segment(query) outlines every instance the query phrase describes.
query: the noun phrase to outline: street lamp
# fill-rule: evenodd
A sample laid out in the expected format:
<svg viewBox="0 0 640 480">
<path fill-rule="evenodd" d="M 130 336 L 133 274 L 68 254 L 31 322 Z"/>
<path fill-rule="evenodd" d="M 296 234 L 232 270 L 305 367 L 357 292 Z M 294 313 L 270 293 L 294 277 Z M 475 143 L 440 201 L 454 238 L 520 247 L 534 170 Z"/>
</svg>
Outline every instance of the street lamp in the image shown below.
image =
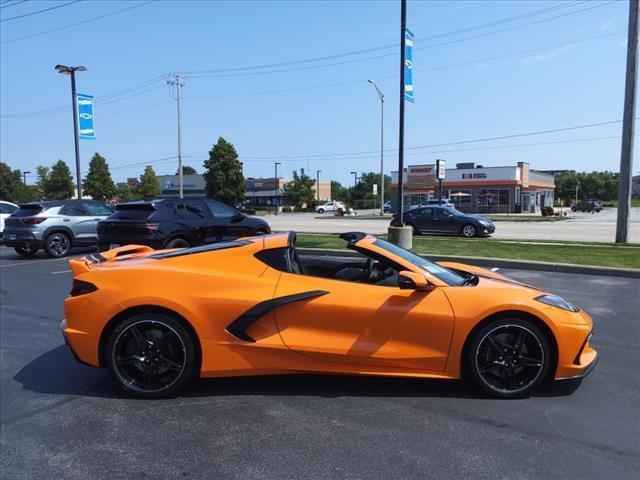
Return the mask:
<svg viewBox="0 0 640 480">
<path fill-rule="evenodd" d="M 23 171 L 23 184 L 26 185 L 27 185 L 26 176 L 32 172 L 29 171 Z"/>
<path fill-rule="evenodd" d="M 76 93 L 75 72 L 78 71 L 82 72 L 87 70 L 86 67 L 81 65 L 73 67 L 62 65 L 56 65 L 54 68 L 60 73 L 66 75 L 70 75 L 71 79 L 72 101 L 72 105 L 74 129 L 75 158 L 76 162 L 76 173 L 77 197 L 80 199 L 82 195 L 81 186 L 80 154 L 79 149 L 78 124 L 76 97 Z"/>
<path fill-rule="evenodd" d="M 357 184 L 358 177 L 357 176 L 357 172 L 353 171 L 351 172 L 350 173 L 354 175 L 354 189 L 356 188 Z"/>
<path fill-rule="evenodd" d="M 373 80 L 369 79 L 368 82 L 373 85 L 380 99 L 381 105 L 381 113 L 380 136 L 380 170 L 381 174 L 380 185 L 380 213 L 382 217 L 384 214 L 384 148 L 384 96 L 376 84 Z"/>
<path fill-rule="evenodd" d="M 320 199 L 320 194 L 319 175 L 322 171 L 321 170 L 317 170 L 316 187 L 317 200 L 319 203 Z"/>
<path fill-rule="evenodd" d="M 281 165 L 281 162 L 275 162 L 275 211 L 275 215 L 279 215 L 279 186 L 278 169 L 278 165 Z"/>
</svg>

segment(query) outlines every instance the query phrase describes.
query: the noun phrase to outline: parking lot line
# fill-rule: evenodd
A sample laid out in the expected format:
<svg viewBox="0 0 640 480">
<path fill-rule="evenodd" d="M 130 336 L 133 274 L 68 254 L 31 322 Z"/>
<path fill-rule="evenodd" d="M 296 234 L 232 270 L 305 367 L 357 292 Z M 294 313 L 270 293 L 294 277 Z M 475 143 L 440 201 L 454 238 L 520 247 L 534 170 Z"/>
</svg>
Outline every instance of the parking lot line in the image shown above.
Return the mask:
<svg viewBox="0 0 640 480">
<path fill-rule="evenodd" d="M 50 262 L 63 260 L 67 260 L 75 257 L 65 257 L 61 258 L 48 259 L 36 260 L 30 260 L 17 263 L 9 264 L 4 264 L 0 263 L 0 268 L 5 268 L 17 266 L 26 266 L 35 264 L 40 263 Z"/>
<path fill-rule="evenodd" d="M 53 275 L 58 274 L 69 273 L 73 271 L 71 270 L 62 270 L 64 271 L 58 271 L 52 272 L 49 274 Z"/>
</svg>

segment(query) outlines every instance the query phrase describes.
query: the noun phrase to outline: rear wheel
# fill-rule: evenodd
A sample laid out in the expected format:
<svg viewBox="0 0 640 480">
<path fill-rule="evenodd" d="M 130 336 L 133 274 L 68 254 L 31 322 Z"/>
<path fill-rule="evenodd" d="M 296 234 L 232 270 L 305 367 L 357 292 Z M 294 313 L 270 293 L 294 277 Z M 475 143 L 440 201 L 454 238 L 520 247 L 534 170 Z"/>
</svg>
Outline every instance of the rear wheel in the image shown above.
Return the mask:
<svg viewBox="0 0 640 480">
<path fill-rule="evenodd" d="M 188 248 L 190 247 L 190 243 L 185 239 L 181 238 L 173 238 L 175 239 L 172 239 L 166 244 L 166 248 Z"/>
<path fill-rule="evenodd" d="M 37 249 L 32 247 L 30 243 L 26 243 L 23 245 L 18 247 L 14 247 L 14 250 L 20 255 L 24 257 L 31 257 L 35 255 L 37 251 Z"/>
<path fill-rule="evenodd" d="M 45 240 L 45 250 L 48 256 L 54 258 L 59 258 L 63 257 L 67 254 L 71 247 L 71 241 L 68 235 L 62 232 L 57 232 L 49 235 Z"/>
<path fill-rule="evenodd" d="M 107 341 L 105 356 L 107 367 L 116 380 L 124 390 L 137 396 L 148 398 L 156 398 L 174 395 L 194 376 L 196 367 L 194 339 L 180 322 L 169 316 L 156 313 L 135 315 L 121 322 L 113 331 Z"/>
<path fill-rule="evenodd" d="M 324 212 L 324 210 L 325 209 L 322 208 L 318 209 L 318 213 L 321 214 L 325 213 Z"/>
<path fill-rule="evenodd" d="M 256 236 L 263 235 L 267 235 L 269 233 L 266 229 L 262 228 L 260 228 L 256 230 L 255 234 Z"/>
<path fill-rule="evenodd" d="M 465 372 L 478 387 L 498 397 L 509 398 L 524 396 L 536 389 L 547 377 L 551 363 L 551 351 L 548 339 L 536 325 L 528 320 L 512 318 L 502 318 L 489 323 L 478 331 L 471 340 L 466 353 Z"/>
<path fill-rule="evenodd" d="M 477 232 L 476 227 L 470 224 L 466 224 L 462 229 L 461 232 L 463 237 L 470 238 L 475 237 Z"/>
</svg>

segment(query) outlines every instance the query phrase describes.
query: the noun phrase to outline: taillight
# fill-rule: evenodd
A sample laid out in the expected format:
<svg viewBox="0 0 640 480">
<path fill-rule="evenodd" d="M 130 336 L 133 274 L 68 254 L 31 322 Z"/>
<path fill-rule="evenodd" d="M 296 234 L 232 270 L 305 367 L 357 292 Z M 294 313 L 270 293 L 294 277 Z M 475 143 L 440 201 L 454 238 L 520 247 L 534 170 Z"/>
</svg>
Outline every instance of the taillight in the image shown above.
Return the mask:
<svg viewBox="0 0 640 480">
<path fill-rule="evenodd" d="M 70 292 L 70 296 L 77 296 L 87 294 L 92 292 L 97 291 L 97 287 L 92 283 L 74 279 L 73 281 L 72 288 Z"/>
<path fill-rule="evenodd" d="M 23 219 L 23 222 L 26 224 L 34 225 L 39 224 L 43 222 L 48 218 L 45 217 L 29 217 L 31 218 L 27 218 Z"/>
</svg>

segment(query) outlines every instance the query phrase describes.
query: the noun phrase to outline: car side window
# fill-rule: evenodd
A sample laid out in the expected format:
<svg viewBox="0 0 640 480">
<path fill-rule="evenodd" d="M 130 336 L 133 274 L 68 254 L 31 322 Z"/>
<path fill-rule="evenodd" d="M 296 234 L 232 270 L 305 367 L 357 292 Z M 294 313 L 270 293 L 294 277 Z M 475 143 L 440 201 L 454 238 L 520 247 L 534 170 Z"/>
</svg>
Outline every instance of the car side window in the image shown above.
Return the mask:
<svg viewBox="0 0 640 480">
<path fill-rule="evenodd" d="M 84 205 L 89 214 L 89 215 L 102 216 L 107 216 L 113 213 L 106 205 L 100 203 L 94 202 L 86 202 Z"/>
<path fill-rule="evenodd" d="M 237 215 L 236 210 L 222 203 L 214 201 L 207 201 L 207 204 L 214 218 L 231 218 Z"/>
<path fill-rule="evenodd" d="M 188 218 L 195 219 L 202 219 L 207 218 L 208 215 L 206 213 L 204 204 L 198 203 L 193 203 L 191 204 L 185 204 L 186 213 Z"/>
<path fill-rule="evenodd" d="M 60 215 L 73 216 L 87 216 L 86 212 L 82 205 L 74 203 L 75 204 L 66 204 L 60 211 Z"/>
<path fill-rule="evenodd" d="M 430 207 L 429 208 L 425 208 L 421 209 L 418 213 L 421 215 L 430 217 L 434 215 L 434 209 Z"/>
<path fill-rule="evenodd" d="M 14 212 L 17 208 L 14 206 L 7 204 L 2 203 L 1 205 L 0 203 L 0 213 L 5 214 L 10 214 Z"/>
</svg>

